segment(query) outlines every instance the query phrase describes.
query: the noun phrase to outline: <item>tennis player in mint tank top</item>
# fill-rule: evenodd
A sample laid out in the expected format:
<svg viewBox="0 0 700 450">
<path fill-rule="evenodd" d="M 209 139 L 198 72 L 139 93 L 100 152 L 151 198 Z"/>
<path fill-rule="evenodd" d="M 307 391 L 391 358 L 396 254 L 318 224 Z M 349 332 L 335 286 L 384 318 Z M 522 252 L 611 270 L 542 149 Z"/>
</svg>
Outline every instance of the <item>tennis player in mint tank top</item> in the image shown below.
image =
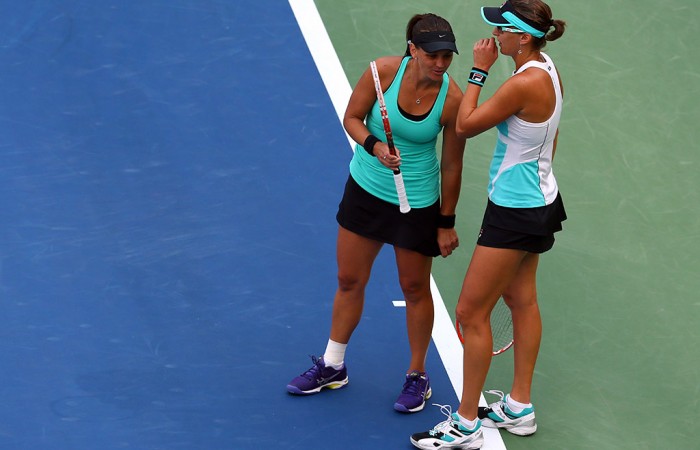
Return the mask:
<svg viewBox="0 0 700 450">
<path fill-rule="evenodd" d="M 565 30 L 566 22 L 553 19 L 550 7 L 541 0 L 508 0 L 499 7 L 482 7 L 482 19 L 493 26 L 492 37 L 478 40 L 473 47 L 473 67 L 469 74 L 467 88 L 460 107 L 457 128 L 458 135 L 469 138 L 496 127 L 496 143 L 489 173 L 488 200 L 482 224 L 457 304 L 456 313 L 464 337 L 462 396 L 458 409 L 454 413 L 449 405 L 440 408 L 448 417 L 429 431 L 411 435 L 411 442 L 420 449 L 479 449 L 484 441 L 482 427 L 501 428 L 514 435 L 527 436 L 537 431 L 531 388 L 541 337 L 542 327 L 537 297 L 536 279 L 540 254 L 552 249 L 555 233 L 561 230 L 566 214 L 552 165 L 557 144 L 558 130 L 563 103 L 562 83 L 553 60 L 542 51 L 547 42 L 560 38 Z M 488 391 L 500 398 L 486 407 L 478 407 L 492 356 L 490 314 L 501 296 L 510 309 L 513 323 L 514 376 L 510 389 Z M 479 104 L 478 100 L 491 68 L 499 56 L 499 52 L 513 60 L 516 69 L 491 97 Z"/>
<path fill-rule="evenodd" d="M 408 413 L 421 411 L 432 392 L 425 365 L 433 324 L 433 302 L 430 289 L 431 260 L 437 256 L 448 257 L 459 244 L 455 228 L 455 210 L 459 195 L 465 139 L 456 136 L 456 122 L 462 91 L 447 72 L 457 48 L 451 26 L 445 19 L 433 14 L 418 14 L 409 20 L 406 30 L 407 49 L 404 56 L 379 57 L 376 62 L 397 153 L 390 153 L 380 115 L 372 73 L 368 67 L 359 80 L 352 94 L 343 121 L 346 131 L 357 143 L 349 168 L 350 173 L 337 214 L 339 228 L 337 241 L 338 287 L 335 295 L 330 335 L 322 358 L 312 357 L 314 366 L 287 384 L 289 393 L 304 395 L 319 393 L 323 388 L 336 389 L 348 383 L 345 349 L 362 315 L 365 290 L 375 258 L 385 243 L 394 248 L 400 284 L 406 303 L 406 319 L 411 358 L 405 368 L 396 368 L 397 384 L 404 384 L 393 406 L 397 411 Z M 411 210 L 405 214 L 400 212 L 393 171 L 401 169 Z M 436 143 L 441 132 L 443 139 L 438 159 Z"/>
</svg>

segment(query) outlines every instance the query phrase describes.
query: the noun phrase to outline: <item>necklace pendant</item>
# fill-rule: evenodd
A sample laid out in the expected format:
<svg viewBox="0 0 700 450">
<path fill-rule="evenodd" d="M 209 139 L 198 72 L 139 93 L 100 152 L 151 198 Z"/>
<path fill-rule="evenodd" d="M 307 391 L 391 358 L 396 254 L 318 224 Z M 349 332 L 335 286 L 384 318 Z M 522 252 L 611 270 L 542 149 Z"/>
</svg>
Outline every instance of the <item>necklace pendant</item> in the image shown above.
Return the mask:
<svg viewBox="0 0 700 450">
<path fill-rule="evenodd" d="M 416 100 L 416 104 L 420 104 L 421 102 L 420 98 Z"/>
</svg>

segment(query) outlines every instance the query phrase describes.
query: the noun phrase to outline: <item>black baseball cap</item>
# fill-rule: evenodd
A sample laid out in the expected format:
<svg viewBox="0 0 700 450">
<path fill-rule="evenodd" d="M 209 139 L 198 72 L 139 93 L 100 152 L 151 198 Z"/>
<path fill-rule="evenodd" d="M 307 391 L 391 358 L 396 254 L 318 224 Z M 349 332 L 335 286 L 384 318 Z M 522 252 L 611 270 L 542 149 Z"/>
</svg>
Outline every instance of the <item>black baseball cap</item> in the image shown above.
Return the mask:
<svg viewBox="0 0 700 450">
<path fill-rule="evenodd" d="M 451 31 L 428 31 L 418 33 L 415 35 L 411 42 L 425 51 L 429 53 L 437 52 L 443 50 L 448 50 L 458 54 L 455 37 Z"/>
</svg>

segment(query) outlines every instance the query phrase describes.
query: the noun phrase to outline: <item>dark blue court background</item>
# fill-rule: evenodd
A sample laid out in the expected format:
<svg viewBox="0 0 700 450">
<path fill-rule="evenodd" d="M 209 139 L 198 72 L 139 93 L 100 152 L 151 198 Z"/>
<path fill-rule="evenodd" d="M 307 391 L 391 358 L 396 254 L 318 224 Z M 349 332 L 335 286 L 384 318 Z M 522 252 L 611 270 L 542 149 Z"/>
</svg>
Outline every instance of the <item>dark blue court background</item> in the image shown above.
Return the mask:
<svg viewBox="0 0 700 450">
<path fill-rule="evenodd" d="M 349 351 L 351 384 L 345 389 L 306 399 L 286 395 L 285 383 L 310 365 L 309 354 L 322 352 L 327 338 L 332 297 L 335 287 L 335 212 L 345 179 L 351 151 L 288 4 L 283 0 L 98 2 L 73 0 L 0 1 L 0 372 L 0 449 L 109 449 L 408 448 L 408 433 L 432 426 L 439 417 L 438 411 L 402 417 L 390 408 L 401 387 L 407 356 L 403 311 L 390 303 L 400 297 L 391 251 L 381 253 L 369 291 L 365 316 Z M 454 394 L 433 348 L 430 359 L 437 403 L 454 403 Z"/>
</svg>

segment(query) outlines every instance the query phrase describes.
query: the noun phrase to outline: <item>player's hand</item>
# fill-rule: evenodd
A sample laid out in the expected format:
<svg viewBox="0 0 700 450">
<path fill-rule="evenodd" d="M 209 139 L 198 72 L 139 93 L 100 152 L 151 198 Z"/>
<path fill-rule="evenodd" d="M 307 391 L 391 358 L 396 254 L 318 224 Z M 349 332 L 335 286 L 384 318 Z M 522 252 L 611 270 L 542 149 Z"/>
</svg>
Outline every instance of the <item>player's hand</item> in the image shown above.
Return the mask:
<svg viewBox="0 0 700 450">
<path fill-rule="evenodd" d="M 473 50 L 474 67 L 481 69 L 488 72 L 492 65 L 494 64 L 498 57 L 499 51 L 494 37 L 477 40 L 474 45 Z"/>
<path fill-rule="evenodd" d="M 378 142 L 374 147 L 374 153 L 377 158 L 381 164 L 390 169 L 395 170 L 399 168 L 401 164 L 400 152 L 397 147 L 395 150 L 395 155 L 392 155 L 387 144 L 383 142 Z"/>
<path fill-rule="evenodd" d="M 457 233 L 455 228 L 438 228 L 438 242 L 440 249 L 442 258 L 444 258 L 452 254 L 455 249 L 459 246 L 459 241 Z"/>
</svg>

